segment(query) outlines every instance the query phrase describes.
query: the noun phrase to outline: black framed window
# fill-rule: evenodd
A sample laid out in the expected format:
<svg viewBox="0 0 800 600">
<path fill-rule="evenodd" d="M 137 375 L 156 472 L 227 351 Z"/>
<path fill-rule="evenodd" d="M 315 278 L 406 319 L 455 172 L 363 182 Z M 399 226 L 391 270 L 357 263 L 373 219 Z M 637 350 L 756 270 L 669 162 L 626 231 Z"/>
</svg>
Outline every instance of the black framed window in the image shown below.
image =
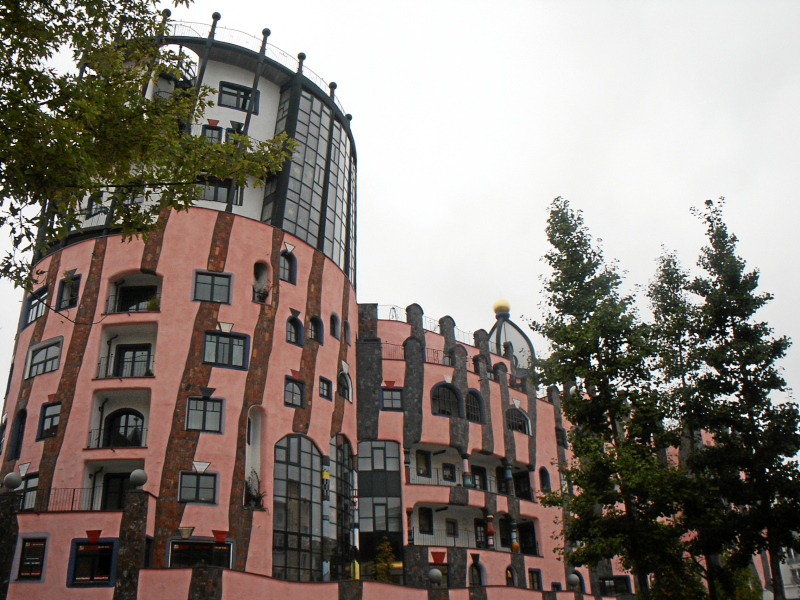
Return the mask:
<svg viewBox="0 0 800 600">
<path fill-rule="evenodd" d="M 543 493 L 549 493 L 552 491 L 550 477 L 549 473 L 545 466 L 539 469 L 539 475 L 540 491 Z"/>
<path fill-rule="evenodd" d="M 528 500 L 533 500 L 533 494 L 530 479 L 530 475 L 528 471 L 521 471 L 513 474 L 514 491 L 517 498 Z"/>
<path fill-rule="evenodd" d="M 466 398 L 465 409 L 466 407 L 466 417 L 468 421 L 476 423 L 483 423 L 482 414 L 482 400 L 480 395 L 474 391 L 469 391 Z"/>
<path fill-rule="evenodd" d="M 505 495 L 510 495 L 510 489 L 509 480 L 506 476 L 507 468 L 500 466 L 502 467 L 496 467 L 495 472 L 496 479 L 497 485 L 497 493 Z"/>
<path fill-rule="evenodd" d="M 390 410 L 399 411 L 403 410 L 403 390 L 400 388 L 383 388 L 381 391 L 381 406 L 382 410 Z"/>
<path fill-rule="evenodd" d="M 211 176 L 198 178 L 197 185 L 199 189 L 198 200 L 223 203 L 227 203 L 230 195 L 233 205 L 240 206 L 243 204 L 243 189 L 235 185 L 231 179 L 220 180 Z"/>
<path fill-rule="evenodd" d="M 317 317 L 313 317 L 309 320 L 308 329 L 308 339 L 314 340 L 323 343 L 323 325 L 321 320 Z"/>
<path fill-rule="evenodd" d="M 528 419 L 521 410 L 515 408 L 511 408 L 506 411 L 506 421 L 507 427 L 511 430 L 530 435 L 530 428 Z"/>
<path fill-rule="evenodd" d="M 631 594 L 630 578 L 627 576 L 613 576 L 615 577 L 600 578 L 599 583 L 600 591 L 602 596 L 613 596 L 621 594 Z"/>
<path fill-rule="evenodd" d="M 445 519 L 445 526 L 446 538 L 457 539 L 459 535 L 459 531 L 458 522 L 456 519 Z"/>
<path fill-rule="evenodd" d="M 434 529 L 433 520 L 433 509 L 428 507 L 420 507 L 418 510 L 418 524 L 420 533 L 425 534 L 433 534 Z"/>
<path fill-rule="evenodd" d="M 119 288 L 117 293 L 116 312 L 137 312 L 156 311 L 160 306 L 158 296 L 158 286 L 129 286 Z"/>
<path fill-rule="evenodd" d="M 255 99 L 250 108 L 252 91 L 252 87 L 225 82 L 220 82 L 218 101 L 218 106 L 231 108 L 239 110 L 246 111 L 251 108 L 253 114 L 258 114 L 259 96 L 259 92 L 256 90 Z"/>
<path fill-rule="evenodd" d="M 60 340 L 57 342 L 38 347 L 30 351 L 30 355 L 27 378 L 31 378 L 41 374 L 57 370 L 59 367 L 61 344 Z"/>
<path fill-rule="evenodd" d="M 505 574 L 506 578 L 506 585 L 510 587 L 516 587 L 516 575 L 515 571 L 513 567 L 507 567 Z"/>
<path fill-rule="evenodd" d="M 488 546 L 486 528 L 486 521 L 483 519 L 474 519 L 474 527 L 476 547 L 479 548 L 487 548 Z"/>
<path fill-rule="evenodd" d="M 525 555 L 530 555 L 534 556 L 540 554 L 538 544 L 535 521 L 524 521 L 519 523 L 518 524 L 518 535 L 520 547 L 520 552 Z"/>
<path fill-rule="evenodd" d="M 303 386 L 301 382 L 291 379 L 287 379 L 285 383 L 284 394 L 284 404 L 289 406 L 300 407 L 304 406 L 303 397 Z"/>
<path fill-rule="evenodd" d="M 73 564 L 70 580 L 71 585 L 102 586 L 109 586 L 113 584 L 113 571 L 115 552 L 114 543 L 107 542 L 94 544 L 88 543 L 76 543 L 74 547 Z"/>
<path fill-rule="evenodd" d="M 20 457 L 22 448 L 27 417 L 27 413 L 26 409 L 22 409 L 17 412 L 12 425 L 11 435 L 7 449 L 7 453 L 6 458 L 9 460 L 15 460 Z"/>
<path fill-rule="evenodd" d="M 180 483 L 179 500 L 186 502 L 214 503 L 216 500 L 216 474 L 185 473 L 181 473 L 180 478 Z"/>
<path fill-rule="evenodd" d="M 181 540 L 171 542 L 169 567 L 174 568 L 187 568 L 201 566 L 209 566 L 230 568 L 231 562 L 231 543 L 217 543 L 209 541 L 189 541 Z"/>
<path fill-rule="evenodd" d="M 152 376 L 150 361 L 151 357 L 151 344 L 121 344 L 116 347 L 115 354 L 113 372 L 113 377 L 139 377 Z"/>
<path fill-rule="evenodd" d="M 58 310 L 63 310 L 77 306 L 78 300 L 81 276 L 77 275 L 73 275 L 64 278 L 60 281 L 57 301 L 56 305 Z"/>
<path fill-rule="evenodd" d="M 529 581 L 529 589 L 539 591 L 543 590 L 542 577 L 541 570 L 537 569 L 528 569 Z"/>
<path fill-rule="evenodd" d="M 187 429 L 208 432 L 213 432 L 217 433 L 221 432 L 223 401 L 219 399 L 203 398 L 189 398 L 187 409 Z"/>
<path fill-rule="evenodd" d="M 341 372 L 337 380 L 337 393 L 343 398 L 348 401 L 351 401 L 351 391 L 350 380 L 347 374 Z"/>
<path fill-rule="evenodd" d="M 442 463 L 442 479 L 447 482 L 456 482 L 457 478 L 456 465 L 449 463 Z"/>
<path fill-rule="evenodd" d="M 47 307 L 48 291 L 46 287 L 43 287 L 29 295 L 26 300 L 25 321 L 25 325 L 28 325 L 43 315 Z"/>
<path fill-rule="evenodd" d="M 243 335 L 213 332 L 206 332 L 204 340 L 204 362 L 211 363 L 216 365 L 240 368 L 245 368 L 246 364 L 246 356 L 247 336 Z"/>
<path fill-rule="evenodd" d="M 196 273 L 195 278 L 194 300 L 224 303 L 230 303 L 230 293 L 231 279 L 230 275 L 225 274 L 207 273 Z"/>
<path fill-rule="evenodd" d="M 484 490 L 488 490 L 488 486 L 487 471 L 484 467 L 476 466 L 471 466 L 471 470 L 474 488 Z"/>
<path fill-rule="evenodd" d="M 202 128 L 202 134 L 209 142 L 214 143 L 221 143 L 222 139 L 222 128 L 217 126 L 203 125 Z"/>
<path fill-rule="evenodd" d="M 41 538 L 30 538 L 20 540 L 21 546 L 18 575 L 17 573 L 17 579 L 26 580 L 41 580 L 43 573 L 44 563 L 47 539 Z"/>
<path fill-rule="evenodd" d="M 322 581 L 322 466 L 321 454 L 312 441 L 304 436 L 292 434 L 280 439 L 275 447 L 274 475 L 273 536 L 273 577 L 283 580 L 313 582 Z"/>
<path fill-rule="evenodd" d="M 295 284 L 296 282 L 296 260 L 293 254 L 284 250 L 280 255 L 279 260 L 279 279 L 288 283 Z"/>
<path fill-rule="evenodd" d="M 105 423 L 103 439 L 103 447 L 109 448 L 120 447 L 142 447 L 144 442 L 144 416 L 139 412 L 132 409 L 121 409 L 111 413 L 106 419 Z"/>
<path fill-rule="evenodd" d="M 427 451 L 417 450 L 415 454 L 416 456 L 416 472 L 418 476 L 425 477 L 431 477 L 432 472 L 431 459 L 431 453 Z"/>
<path fill-rule="evenodd" d="M 292 317 L 287 320 L 286 331 L 286 341 L 293 344 L 303 346 L 303 325 L 297 317 Z"/>
<path fill-rule="evenodd" d="M 503 517 L 499 519 L 498 526 L 498 533 L 500 546 L 505 547 L 510 547 L 511 543 L 511 521 L 507 517 Z"/>
<path fill-rule="evenodd" d="M 332 399 L 332 382 L 326 378 L 320 377 L 319 380 L 319 393 L 322 398 L 328 399 Z"/>
<path fill-rule="evenodd" d="M 439 385 L 432 390 L 431 395 L 432 414 L 451 417 L 455 416 L 459 416 L 458 403 L 458 395 L 454 388 L 448 385 Z"/>
<path fill-rule="evenodd" d="M 481 571 L 477 564 L 474 563 L 470 565 L 469 574 L 469 586 L 473 587 L 483 585 L 483 580 Z"/>
<path fill-rule="evenodd" d="M 61 402 L 56 402 L 42 405 L 40 417 L 39 429 L 37 439 L 43 439 L 57 435 L 60 418 Z"/>
<path fill-rule="evenodd" d="M 23 479 L 22 483 L 15 491 L 21 492 L 20 510 L 25 511 L 34 510 L 37 508 L 36 503 L 39 479 L 38 473 L 28 473 Z"/>
</svg>

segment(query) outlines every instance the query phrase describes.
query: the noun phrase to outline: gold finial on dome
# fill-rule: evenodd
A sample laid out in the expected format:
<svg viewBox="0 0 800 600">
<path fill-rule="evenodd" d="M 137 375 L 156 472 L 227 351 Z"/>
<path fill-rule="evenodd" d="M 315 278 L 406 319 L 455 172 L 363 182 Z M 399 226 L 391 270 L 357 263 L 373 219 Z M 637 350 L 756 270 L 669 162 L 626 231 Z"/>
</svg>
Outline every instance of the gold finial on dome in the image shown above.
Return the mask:
<svg viewBox="0 0 800 600">
<path fill-rule="evenodd" d="M 508 313 L 510 310 L 510 304 L 507 300 L 503 299 L 498 299 L 493 305 L 493 309 L 496 315 L 501 312 L 505 312 Z"/>
</svg>

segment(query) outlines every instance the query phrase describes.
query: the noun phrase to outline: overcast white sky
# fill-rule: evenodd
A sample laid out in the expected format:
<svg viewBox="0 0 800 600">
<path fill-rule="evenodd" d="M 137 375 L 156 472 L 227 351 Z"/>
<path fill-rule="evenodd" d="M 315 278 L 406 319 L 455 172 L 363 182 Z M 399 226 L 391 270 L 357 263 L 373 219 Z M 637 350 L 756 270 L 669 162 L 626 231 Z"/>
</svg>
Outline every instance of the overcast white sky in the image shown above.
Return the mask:
<svg viewBox="0 0 800 600">
<path fill-rule="evenodd" d="M 546 208 L 554 196 L 564 196 L 583 211 L 592 235 L 603 240 L 607 259 L 618 259 L 630 286 L 648 283 L 663 245 L 678 251 L 686 267 L 693 267 L 703 241 L 704 226 L 688 211 L 708 198 L 727 197 L 726 222 L 740 240 L 740 254 L 762 273 L 760 288 L 776 298 L 760 315 L 780 333 L 798 341 L 783 364 L 790 387 L 800 387 L 800 320 L 795 316 L 800 280 L 794 261 L 800 252 L 797 233 L 800 187 L 800 3 L 793 1 L 578 1 L 312 0 L 276 2 L 200 0 L 190 8 L 172 11 L 180 20 L 208 22 L 213 11 L 223 14 L 219 25 L 259 36 L 264 26 L 272 30 L 270 42 L 293 55 L 305 51 L 307 66 L 338 86 L 337 94 L 352 117 L 358 157 L 358 301 L 402 305 L 418 302 L 431 318 L 450 314 L 462 330 L 488 329 L 493 321 L 492 304 L 499 296 L 510 300 L 513 317 L 539 315 Z M 21 294 L 2 288 L 0 307 L 10 317 L 0 331 L 0 369 L 7 370 Z"/>
</svg>

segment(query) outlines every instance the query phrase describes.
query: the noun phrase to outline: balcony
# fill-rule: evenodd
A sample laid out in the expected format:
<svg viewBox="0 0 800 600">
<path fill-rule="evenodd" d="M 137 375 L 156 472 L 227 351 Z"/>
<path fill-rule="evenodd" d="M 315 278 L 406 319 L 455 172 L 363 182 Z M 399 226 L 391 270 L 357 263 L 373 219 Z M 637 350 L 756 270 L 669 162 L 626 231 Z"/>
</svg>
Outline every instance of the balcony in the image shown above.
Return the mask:
<svg viewBox="0 0 800 600">
<path fill-rule="evenodd" d="M 467 529 L 446 530 L 442 529 L 425 532 L 421 532 L 417 526 L 413 530 L 413 544 L 423 546 L 436 546 L 447 547 L 470 548 L 478 548 L 475 539 L 475 532 Z"/>
<path fill-rule="evenodd" d="M 120 289 L 117 294 L 113 294 L 109 297 L 108 314 L 121 313 L 144 312 L 156 312 L 160 311 L 160 297 L 155 286 L 139 286 L 135 287 L 128 287 Z"/>
<path fill-rule="evenodd" d="M 22 494 L 20 500 L 20 512 L 67 512 L 90 511 L 123 511 L 125 504 L 125 494 L 122 492 L 115 494 L 103 492 L 103 488 L 53 488 L 49 490 L 40 489 L 36 490 L 29 490 Z"/>
<path fill-rule="evenodd" d="M 438 485 L 451 487 L 463 484 L 463 473 L 461 469 L 443 469 L 439 468 L 425 469 L 417 469 L 411 468 L 410 472 L 409 483 L 423 485 Z"/>
<path fill-rule="evenodd" d="M 147 429 L 143 427 L 130 427 L 126 429 L 121 429 L 117 428 L 112 430 L 104 429 L 92 429 L 89 433 L 88 448 L 92 449 L 107 448 L 133 448 L 146 447 L 147 443 Z"/>
<path fill-rule="evenodd" d="M 129 350 L 125 350 L 121 353 L 113 354 L 100 359 L 97 379 L 120 378 L 147 377 L 154 377 L 154 357 L 150 354 L 149 345 L 147 345 L 147 349 L 142 348 Z"/>
</svg>

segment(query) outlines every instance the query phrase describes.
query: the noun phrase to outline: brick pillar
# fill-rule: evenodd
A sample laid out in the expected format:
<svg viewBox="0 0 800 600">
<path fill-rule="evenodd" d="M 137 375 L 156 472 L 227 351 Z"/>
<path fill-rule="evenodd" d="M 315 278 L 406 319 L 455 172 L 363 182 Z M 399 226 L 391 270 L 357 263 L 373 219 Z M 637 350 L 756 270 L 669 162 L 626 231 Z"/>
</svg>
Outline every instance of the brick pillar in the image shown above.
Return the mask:
<svg viewBox="0 0 800 600">
<path fill-rule="evenodd" d="M 222 581 L 223 567 L 216 567 L 205 566 L 203 567 L 193 567 L 187 600 L 222 600 Z"/>
<path fill-rule="evenodd" d="M 9 492 L 0 494 L 0 540 L 4 540 L 0 545 L 0 600 L 4 600 L 7 596 L 9 583 L 11 578 L 11 568 L 16 547 L 16 542 L 19 531 L 16 513 L 20 503 L 20 497 L 18 493 Z"/>
<path fill-rule="evenodd" d="M 139 570 L 145 566 L 146 558 L 146 530 L 148 510 L 149 493 L 139 490 L 132 490 L 127 493 L 125 509 L 122 516 L 119 535 L 119 547 L 117 559 L 114 595 L 113 600 L 137 600 Z"/>
</svg>

